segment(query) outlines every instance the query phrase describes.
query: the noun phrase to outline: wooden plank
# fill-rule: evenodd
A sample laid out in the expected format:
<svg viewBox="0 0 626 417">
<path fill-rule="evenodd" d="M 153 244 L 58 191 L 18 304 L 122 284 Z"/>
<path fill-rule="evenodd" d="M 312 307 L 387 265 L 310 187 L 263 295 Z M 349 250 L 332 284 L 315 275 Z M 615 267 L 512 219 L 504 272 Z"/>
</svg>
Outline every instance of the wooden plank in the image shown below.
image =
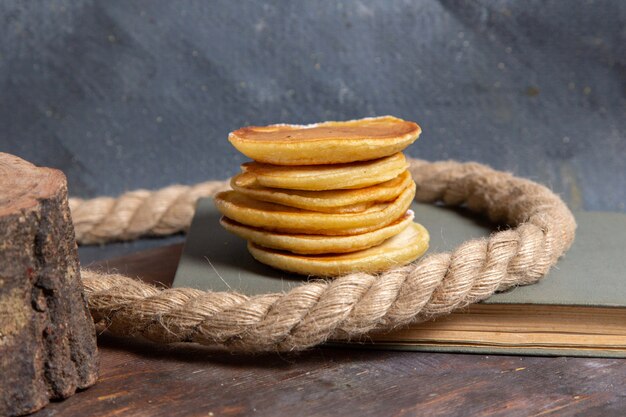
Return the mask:
<svg viewBox="0 0 626 417">
<path fill-rule="evenodd" d="M 171 286 L 183 248 L 183 244 L 175 244 L 141 251 L 130 255 L 92 263 L 86 266 L 86 267 L 106 272 L 115 272 L 132 277 L 136 277 L 142 280 L 156 285 Z"/>
<path fill-rule="evenodd" d="M 119 338 L 104 333 L 98 338 L 102 356 L 100 381 L 95 386 L 61 403 L 54 403 L 35 415 L 39 417 L 56 415 L 71 416 L 236 416 L 253 414 L 261 416 L 328 415 L 362 416 L 367 415 L 504 415 L 508 416 L 553 415 L 618 416 L 626 410 L 626 361 L 617 359 L 559 358 L 471 355 L 322 348 L 295 355 L 235 355 L 195 345 L 157 345 L 147 341 Z M 182 246 L 176 245 L 101 263 L 99 267 L 136 275 L 150 282 L 170 283 Z"/>
</svg>

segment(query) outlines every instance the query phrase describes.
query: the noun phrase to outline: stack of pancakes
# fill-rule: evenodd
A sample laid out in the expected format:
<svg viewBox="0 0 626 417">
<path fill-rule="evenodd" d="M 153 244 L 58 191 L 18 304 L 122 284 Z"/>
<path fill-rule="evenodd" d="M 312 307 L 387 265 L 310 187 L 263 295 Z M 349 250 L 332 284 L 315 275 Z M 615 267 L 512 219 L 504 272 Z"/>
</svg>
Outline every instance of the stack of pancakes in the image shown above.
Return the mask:
<svg viewBox="0 0 626 417">
<path fill-rule="evenodd" d="M 360 271 L 373 273 L 411 262 L 423 254 L 428 247 L 429 235 L 424 227 L 413 222 L 414 214 L 409 208 L 415 194 L 415 185 L 408 170 L 408 164 L 401 151 L 416 140 L 422 130 L 417 124 L 389 116 L 341 122 L 328 122 L 312 125 L 277 125 L 243 128 L 231 133 L 228 138 L 236 148 L 254 161 L 242 165 L 242 172 L 231 179 L 232 191 L 220 192 L 215 198 L 216 206 L 223 215 L 221 223 L 226 229 L 247 240 L 250 253 L 260 262 L 284 270 L 307 275 L 334 276 Z"/>
</svg>

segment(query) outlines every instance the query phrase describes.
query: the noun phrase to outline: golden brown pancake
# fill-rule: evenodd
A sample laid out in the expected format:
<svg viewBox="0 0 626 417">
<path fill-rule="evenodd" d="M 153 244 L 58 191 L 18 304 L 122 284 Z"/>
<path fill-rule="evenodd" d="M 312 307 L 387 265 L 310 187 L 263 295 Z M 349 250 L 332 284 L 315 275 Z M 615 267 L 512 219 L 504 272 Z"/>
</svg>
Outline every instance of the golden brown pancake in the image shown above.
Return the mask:
<svg viewBox="0 0 626 417">
<path fill-rule="evenodd" d="M 256 126 L 244 127 L 229 134 L 229 140 L 235 148 L 251 159 L 264 163 L 280 165 L 314 165 L 343 163 L 381 158 L 399 152 L 415 141 L 421 133 L 421 129 L 416 123 L 389 116 L 355 120 L 326 122 L 308 125 L 294 125 L 280 124 L 260 127 Z"/>
<path fill-rule="evenodd" d="M 338 235 L 359 234 L 378 229 L 395 221 L 407 211 L 415 194 L 415 183 L 411 183 L 393 202 L 376 204 L 361 213 L 323 213 L 306 210 L 255 200 L 235 191 L 229 191 L 218 193 L 214 199 L 215 205 L 224 216 L 246 225 L 284 233 Z"/>
<path fill-rule="evenodd" d="M 345 253 L 361 250 L 378 245 L 384 241 L 398 234 L 412 223 L 414 215 L 410 209 L 405 215 L 389 225 L 371 232 L 356 235 L 344 236 L 311 235 L 301 234 L 287 234 L 272 232 L 244 225 L 224 217 L 219 221 L 225 229 L 237 235 L 262 247 L 288 251 L 293 253 L 304 254 Z"/>
<path fill-rule="evenodd" d="M 253 257 L 263 263 L 279 269 L 305 275 L 324 276 L 337 276 L 354 272 L 376 273 L 390 268 L 407 264 L 418 258 L 428 249 L 429 235 L 424 227 L 416 223 L 412 223 L 397 235 L 376 246 L 360 251 L 343 254 L 311 255 L 300 255 L 284 251 L 279 251 L 272 249 L 268 249 L 251 242 L 248 243 L 248 248 Z"/>
<path fill-rule="evenodd" d="M 319 191 L 345 189 L 356 189 L 386 182 L 398 176 L 408 168 L 408 163 L 402 153 L 398 153 L 376 160 L 345 164 L 306 166 L 282 166 L 263 164 L 252 162 L 243 164 L 241 168 L 249 176 L 253 176 L 257 184 L 265 187 L 290 189 Z"/>
<path fill-rule="evenodd" d="M 351 205 L 338 207 L 320 208 L 310 211 L 315 211 L 325 213 L 334 213 L 338 214 L 343 213 L 357 213 L 362 212 L 372 207 L 375 203 L 362 203 Z"/>
<path fill-rule="evenodd" d="M 405 171 L 397 177 L 382 183 L 359 189 L 337 190 L 318 191 L 294 190 L 264 187 L 257 182 L 255 176 L 249 173 L 242 173 L 232 178 L 231 187 L 236 191 L 255 199 L 313 211 L 328 212 L 356 212 L 365 210 L 374 203 L 393 201 L 412 181 L 409 171 Z"/>
</svg>

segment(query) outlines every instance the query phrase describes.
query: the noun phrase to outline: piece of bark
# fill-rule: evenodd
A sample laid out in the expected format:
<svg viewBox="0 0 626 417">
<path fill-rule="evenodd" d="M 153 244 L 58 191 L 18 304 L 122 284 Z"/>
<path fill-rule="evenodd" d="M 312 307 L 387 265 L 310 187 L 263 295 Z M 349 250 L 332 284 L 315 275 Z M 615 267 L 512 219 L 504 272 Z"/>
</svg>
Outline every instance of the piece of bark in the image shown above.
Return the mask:
<svg viewBox="0 0 626 417">
<path fill-rule="evenodd" d="M 15 156 L 0 152 L 0 415 L 20 415 L 40 409 L 52 399 L 62 399 L 71 395 L 77 390 L 94 384 L 97 378 L 98 360 L 94 325 L 87 308 L 81 281 L 77 251 L 67 198 L 67 186 L 65 176 L 58 170 L 37 167 Z"/>
</svg>

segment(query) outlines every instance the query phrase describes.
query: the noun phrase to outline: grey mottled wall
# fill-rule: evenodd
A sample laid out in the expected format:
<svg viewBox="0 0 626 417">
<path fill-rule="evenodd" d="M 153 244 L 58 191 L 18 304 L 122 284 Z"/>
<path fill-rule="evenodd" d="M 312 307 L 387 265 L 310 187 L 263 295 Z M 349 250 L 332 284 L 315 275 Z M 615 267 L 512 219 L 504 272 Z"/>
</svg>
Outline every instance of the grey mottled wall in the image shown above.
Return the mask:
<svg viewBox="0 0 626 417">
<path fill-rule="evenodd" d="M 428 159 L 450 158 L 481 161 L 544 182 L 563 195 L 576 208 L 625 211 L 626 194 L 626 2 L 616 1 L 321 1 L 75 1 L 66 0 L 43 2 L 0 2 L 0 148 L 40 164 L 59 167 L 67 173 L 73 195 L 114 194 L 137 187 L 156 187 L 175 182 L 188 183 L 231 175 L 243 159 L 226 142 L 227 132 L 243 125 L 276 122 L 303 122 L 391 114 L 418 121 L 424 129 L 422 138 L 408 153 Z"/>
</svg>

